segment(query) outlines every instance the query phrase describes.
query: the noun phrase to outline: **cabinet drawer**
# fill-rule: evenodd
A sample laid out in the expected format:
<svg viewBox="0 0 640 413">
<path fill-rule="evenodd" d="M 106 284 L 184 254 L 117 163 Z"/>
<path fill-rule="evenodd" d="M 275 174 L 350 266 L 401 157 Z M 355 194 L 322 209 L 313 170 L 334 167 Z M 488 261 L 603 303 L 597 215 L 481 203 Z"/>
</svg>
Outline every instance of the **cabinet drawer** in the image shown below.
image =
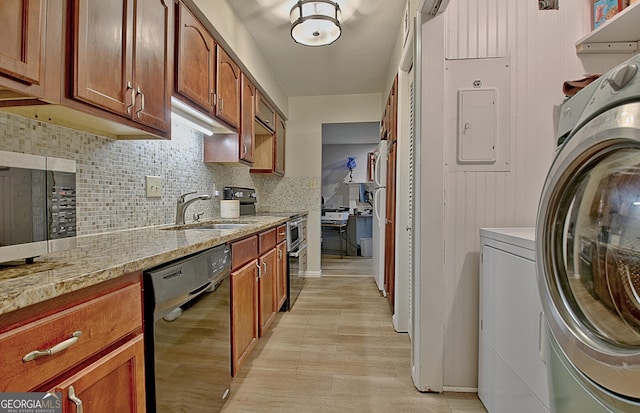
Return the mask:
<svg viewBox="0 0 640 413">
<path fill-rule="evenodd" d="M 142 308 L 140 284 L 136 283 L 27 324 L 0 335 L 0 364 L 3 368 L 3 373 L 0 377 L 0 392 L 27 391 L 31 390 L 83 361 L 142 327 Z M 54 349 L 54 354 L 37 357 L 29 361 L 22 361 L 28 354 L 37 350 L 44 351 Z M 75 332 L 80 332 L 78 338 L 72 338 Z"/>
<path fill-rule="evenodd" d="M 274 248 L 276 244 L 276 227 L 271 229 L 263 232 L 259 234 L 259 254 L 261 255 L 270 250 Z"/>
<path fill-rule="evenodd" d="M 231 244 L 232 264 L 232 269 L 237 269 L 251 260 L 257 258 L 258 254 L 258 247 L 257 236 L 253 236 L 249 237 Z"/>
<path fill-rule="evenodd" d="M 286 235 L 286 224 L 284 224 L 277 227 L 277 244 L 278 244 L 283 241 L 286 240 L 287 236 Z"/>
</svg>

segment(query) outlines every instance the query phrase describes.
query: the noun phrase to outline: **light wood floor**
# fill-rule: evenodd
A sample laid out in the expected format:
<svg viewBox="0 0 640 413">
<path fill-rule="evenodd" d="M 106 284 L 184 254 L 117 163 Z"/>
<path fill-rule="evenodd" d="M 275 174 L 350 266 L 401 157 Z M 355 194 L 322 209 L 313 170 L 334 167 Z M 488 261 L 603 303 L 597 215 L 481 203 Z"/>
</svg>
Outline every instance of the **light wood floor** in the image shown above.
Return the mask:
<svg viewBox="0 0 640 413">
<path fill-rule="evenodd" d="M 232 393 L 223 410 L 224 413 L 255 413 L 286 412 L 297 413 L 368 412 L 475 413 L 486 412 L 475 394 L 422 394 L 414 388 L 410 375 L 410 343 L 407 335 L 395 333 L 390 320 L 391 314 L 386 299 L 381 297 L 371 277 L 326 277 L 306 279 L 303 290 L 291 312 L 278 315 L 266 337 L 262 339 L 232 384 Z"/>
<path fill-rule="evenodd" d="M 321 267 L 323 276 L 362 277 L 364 276 L 369 277 L 373 277 L 373 259 L 369 257 L 356 257 L 346 256 L 342 258 L 338 255 L 330 255 L 326 254 L 321 256 Z"/>
</svg>

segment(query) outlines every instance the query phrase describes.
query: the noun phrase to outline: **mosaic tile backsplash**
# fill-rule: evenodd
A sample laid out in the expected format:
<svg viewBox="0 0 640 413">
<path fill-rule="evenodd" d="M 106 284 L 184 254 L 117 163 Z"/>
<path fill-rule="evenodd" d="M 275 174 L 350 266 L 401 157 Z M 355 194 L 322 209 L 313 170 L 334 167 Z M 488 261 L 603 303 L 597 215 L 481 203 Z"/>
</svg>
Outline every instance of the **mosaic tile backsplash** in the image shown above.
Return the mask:
<svg viewBox="0 0 640 413">
<path fill-rule="evenodd" d="M 257 210 L 265 212 L 318 210 L 320 196 L 319 181 L 318 177 L 282 178 L 249 174 L 249 167 L 240 166 L 232 167 L 202 162 L 202 137 L 200 133 L 174 123 L 171 141 L 139 140 L 131 141 L 117 140 L 38 121 L 11 114 L 0 112 L 0 150 L 71 159 L 76 160 L 78 236 L 166 224 L 175 222 L 176 199 L 182 193 L 196 191 L 200 194 L 212 194 L 214 185 L 221 193 L 223 187 L 228 185 L 252 187 L 256 188 L 259 202 Z M 202 220 L 219 216 L 219 197 L 210 201 L 199 201 L 191 205 L 187 212 L 187 221 L 195 213 L 204 213 Z M 146 198 L 145 175 L 162 176 L 162 198 Z"/>
</svg>

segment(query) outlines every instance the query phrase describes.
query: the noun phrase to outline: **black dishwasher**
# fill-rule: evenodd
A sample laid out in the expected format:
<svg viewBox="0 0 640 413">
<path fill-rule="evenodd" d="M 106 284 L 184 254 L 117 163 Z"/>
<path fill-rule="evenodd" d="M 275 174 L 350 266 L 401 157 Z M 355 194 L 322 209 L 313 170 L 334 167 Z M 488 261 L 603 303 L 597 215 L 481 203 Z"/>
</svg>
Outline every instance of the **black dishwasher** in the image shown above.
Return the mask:
<svg viewBox="0 0 640 413">
<path fill-rule="evenodd" d="M 229 394 L 230 377 L 230 249 L 225 244 L 148 271 L 144 274 L 146 371 L 147 383 L 147 411 L 162 413 L 195 412 L 217 412 L 221 410 Z"/>
</svg>

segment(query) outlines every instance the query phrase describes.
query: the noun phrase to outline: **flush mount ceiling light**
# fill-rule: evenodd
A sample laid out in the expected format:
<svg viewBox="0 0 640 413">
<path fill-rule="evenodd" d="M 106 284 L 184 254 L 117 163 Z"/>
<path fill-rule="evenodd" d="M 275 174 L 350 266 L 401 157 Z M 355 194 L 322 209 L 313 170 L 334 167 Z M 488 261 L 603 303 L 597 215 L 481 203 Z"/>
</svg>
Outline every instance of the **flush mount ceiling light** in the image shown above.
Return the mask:
<svg viewBox="0 0 640 413">
<path fill-rule="evenodd" d="M 340 23 L 341 13 L 340 7 L 336 2 L 329 0 L 299 0 L 292 8 L 290 12 L 291 30 L 291 36 L 295 42 L 308 46 L 321 46 L 328 45 L 336 41 L 341 36 L 341 27 Z"/>
</svg>

